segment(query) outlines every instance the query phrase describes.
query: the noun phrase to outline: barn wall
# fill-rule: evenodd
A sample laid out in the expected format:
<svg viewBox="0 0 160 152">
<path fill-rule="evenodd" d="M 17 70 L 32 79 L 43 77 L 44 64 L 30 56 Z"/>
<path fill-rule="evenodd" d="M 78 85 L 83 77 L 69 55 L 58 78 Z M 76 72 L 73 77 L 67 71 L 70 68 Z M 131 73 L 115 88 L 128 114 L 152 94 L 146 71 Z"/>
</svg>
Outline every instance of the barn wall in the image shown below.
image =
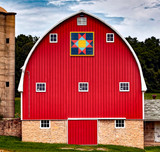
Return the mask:
<svg viewBox="0 0 160 152">
<path fill-rule="evenodd" d="M 155 122 L 153 121 L 145 121 L 144 124 L 144 141 L 147 142 L 154 142 L 155 138 L 155 129 L 154 131 L 155 127 Z"/>
<path fill-rule="evenodd" d="M 144 140 L 143 125 L 143 121 L 131 120 L 133 121 L 127 120 L 125 122 L 125 128 L 120 128 L 116 129 L 115 126 L 114 120 L 98 120 L 98 144 L 107 144 L 118 145 L 135 147 L 140 148 L 144 148 Z M 51 125 L 50 129 L 40 129 L 40 121 L 22 121 L 22 141 L 33 142 L 53 143 L 67 143 L 68 138 L 67 131 L 67 121 L 59 120 L 61 121 L 51 121 Z M 82 136 L 84 134 L 79 134 L 80 137 L 80 135 Z"/>
<path fill-rule="evenodd" d="M 125 123 L 125 128 L 115 128 L 115 121 L 113 120 L 99 120 L 98 123 L 98 134 L 99 144 L 104 144 L 119 145 L 135 147 L 140 148 L 144 148 L 144 137 L 143 126 L 143 122 L 141 119 L 140 121 L 134 120 L 126 120 Z"/>
<path fill-rule="evenodd" d="M 130 50 L 117 34 L 108 27 L 99 21 L 87 15 L 87 26 L 77 26 L 77 15 L 65 21 L 52 30 L 51 33 L 58 33 L 58 43 L 49 43 L 49 34 L 46 35 L 36 48 L 31 57 L 26 68 L 24 79 L 23 94 L 23 120 L 46 119 L 66 119 L 70 117 L 125 117 L 128 119 L 142 119 L 142 102 L 141 83 L 139 70 L 136 62 Z M 70 32 L 75 31 L 89 31 L 94 32 L 95 38 L 95 45 L 94 43 L 95 51 L 93 57 L 78 57 L 70 56 Z M 89 82 L 89 93 L 82 93 L 78 92 L 78 82 Z M 46 82 L 46 93 L 36 93 L 36 82 Z M 119 82 L 130 82 L 130 92 L 119 92 Z M 115 43 L 106 43 L 106 34 L 107 32 L 115 33 Z"/>
<path fill-rule="evenodd" d="M 41 129 L 40 126 L 40 121 L 22 121 L 22 141 L 31 142 L 35 142 L 52 143 L 67 143 L 67 121 L 51 121 L 51 125 L 49 129 Z"/>
</svg>

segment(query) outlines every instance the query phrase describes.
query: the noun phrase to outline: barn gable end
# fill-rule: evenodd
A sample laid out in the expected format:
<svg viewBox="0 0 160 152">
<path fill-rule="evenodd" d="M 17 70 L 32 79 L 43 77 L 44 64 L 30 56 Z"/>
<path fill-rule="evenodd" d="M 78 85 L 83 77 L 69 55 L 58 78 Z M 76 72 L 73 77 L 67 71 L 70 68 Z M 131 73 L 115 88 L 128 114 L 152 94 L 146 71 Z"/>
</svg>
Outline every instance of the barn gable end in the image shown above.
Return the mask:
<svg viewBox="0 0 160 152">
<path fill-rule="evenodd" d="M 112 135 L 112 139 L 105 142 L 112 145 L 112 140 L 116 140 L 113 144 L 132 146 L 143 148 L 143 125 L 144 109 L 143 102 L 144 93 L 147 89 L 139 61 L 134 51 L 128 43 L 117 31 L 101 20 L 94 16 L 83 11 L 80 11 L 57 24 L 53 27 L 38 41 L 30 52 L 22 68 L 22 74 L 18 89 L 21 93 L 22 113 L 21 119 L 24 120 L 22 127 L 22 137 L 23 141 L 55 142 L 59 140 L 58 136 L 62 136 L 65 138 L 58 142 L 67 142 L 70 144 L 95 144 L 104 143 L 102 141 L 106 140 L 108 129 Z M 33 138 L 27 135 L 30 128 L 33 130 L 32 135 L 34 136 L 39 135 L 45 138 L 41 141 L 37 137 Z M 42 135 L 46 130 L 48 139 Z M 62 129 L 59 131 L 54 129 L 55 126 Z M 131 142 L 136 140 L 141 143 Z M 26 123 L 29 127 L 25 127 Z M 37 128 L 38 124 L 41 127 Z M 54 137 L 51 136 L 53 132 Z M 131 135 L 132 131 L 135 132 Z M 127 142 L 129 139 L 130 143 Z"/>
</svg>

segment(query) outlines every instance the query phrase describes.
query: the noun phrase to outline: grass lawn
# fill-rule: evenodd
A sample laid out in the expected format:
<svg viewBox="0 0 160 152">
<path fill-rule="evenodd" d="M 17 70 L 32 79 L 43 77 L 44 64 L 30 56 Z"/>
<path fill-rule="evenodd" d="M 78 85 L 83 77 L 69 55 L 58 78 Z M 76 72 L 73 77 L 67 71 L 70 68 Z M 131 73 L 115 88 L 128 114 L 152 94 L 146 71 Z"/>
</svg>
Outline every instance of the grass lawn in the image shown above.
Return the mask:
<svg viewBox="0 0 160 152">
<path fill-rule="evenodd" d="M 40 143 L 22 142 L 19 138 L 15 137 L 7 136 L 9 137 L 4 136 L 0 136 L 0 149 L 13 151 L 16 152 L 52 152 L 61 151 L 65 152 L 80 151 L 89 151 L 94 152 L 99 151 L 116 152 L 143 152 L 146 151 L 141 149 L 128 147 L 109 145 L 105 145 L 89 146 L 72 145 L 62 144 L 56 144 Z M 152 152 L 150 149 L 146 152 Z M 159 150 L 160 152 L 160 147 Z M 156 152 L 155 150 L 154 152 Z"/>
<path fill-rule="evenodd" d="M 156 99 L 160 99 L 160 93 L 145 93 L 144 95 L 144 99 L 153 99 L 152 96 L 153 95 L 157 95 Z"/>
</svg>

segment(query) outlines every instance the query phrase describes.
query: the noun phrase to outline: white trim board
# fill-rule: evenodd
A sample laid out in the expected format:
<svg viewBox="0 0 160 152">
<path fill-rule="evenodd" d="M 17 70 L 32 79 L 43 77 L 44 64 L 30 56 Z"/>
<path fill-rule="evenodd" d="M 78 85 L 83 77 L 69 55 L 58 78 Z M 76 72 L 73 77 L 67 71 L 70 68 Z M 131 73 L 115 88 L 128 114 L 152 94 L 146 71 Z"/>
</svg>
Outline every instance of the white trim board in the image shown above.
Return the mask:
<svg viewBox="0 0 160 152">
<path fill-rule="evenodd" d="M 142 92 L 142 105 L 143 103 L 142 107 L 143 115 L 143 121 L 145 119 L 144 106 L 144 93 L 146 92 Z"/>
<path fill-rule="evenodd" d="M 21 97 L 21 120 L 23 120 L 23 107 L 22 109 L 23 105 L 23 92 L 20 93 Z"/>
<path fill-rule="evenodd" d="M 118 119 L 122 120 L 125 120 L 127 118 L 122 117 L 124 118 L 68 118 L 68 120 L 120 120 Z"/>
<path fill-rule="evenodd" d="M 92 17 L 98 20 L 113 30 L 116 34 L 120 36 L 122 40 L 123 40 L 130 50 L 132 54 L 135 59 L 139 69 L 141 81 L 141 89 L 142 91 L 146 91 L 147 89 L 145 81 L 143 75 L 142 69 L 139 61 L 138 58 L 133 49 L 126 39 L 122 37 L 123 36 L 112 27 L 99 18 L 91 14 L 87 13 L 83 10 L 80 10 L 80 11 L 68 17 L 61 21 L 57 24 L 55 25 L 50 29 L 38 40 L 29 53 L 22 68 L 21 67 L 22 71 L 20 81 L 18 88 L 19 93 L 20 92 L 23 92 L 23 88 L 24 74 L 28 63 L 30 58 L 32 55 L 34 51 L 38 45 L 42 40 L 49 32 L 60 24 L 64 22 L 66 20 L 72 17 L 81 13 L 83 13 Z"/>
</svg>

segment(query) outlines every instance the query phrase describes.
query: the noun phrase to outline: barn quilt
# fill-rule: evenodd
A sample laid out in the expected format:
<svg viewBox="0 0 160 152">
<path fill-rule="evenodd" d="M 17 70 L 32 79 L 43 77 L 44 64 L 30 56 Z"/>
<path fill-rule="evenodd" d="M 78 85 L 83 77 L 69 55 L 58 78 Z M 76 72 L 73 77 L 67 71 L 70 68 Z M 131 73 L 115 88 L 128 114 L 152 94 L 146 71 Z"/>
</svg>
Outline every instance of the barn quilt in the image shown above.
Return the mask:
<svg viewBox="0 0 160 152">
<path fill-rule="evenodd" d="M 70 41 L 71 45 L 70 46 L 70 55 L 73 56 L 94 56 L 94 32 L 71 32 L 71 33 L 70 37 L 71 35 Z"/>
</svg>

